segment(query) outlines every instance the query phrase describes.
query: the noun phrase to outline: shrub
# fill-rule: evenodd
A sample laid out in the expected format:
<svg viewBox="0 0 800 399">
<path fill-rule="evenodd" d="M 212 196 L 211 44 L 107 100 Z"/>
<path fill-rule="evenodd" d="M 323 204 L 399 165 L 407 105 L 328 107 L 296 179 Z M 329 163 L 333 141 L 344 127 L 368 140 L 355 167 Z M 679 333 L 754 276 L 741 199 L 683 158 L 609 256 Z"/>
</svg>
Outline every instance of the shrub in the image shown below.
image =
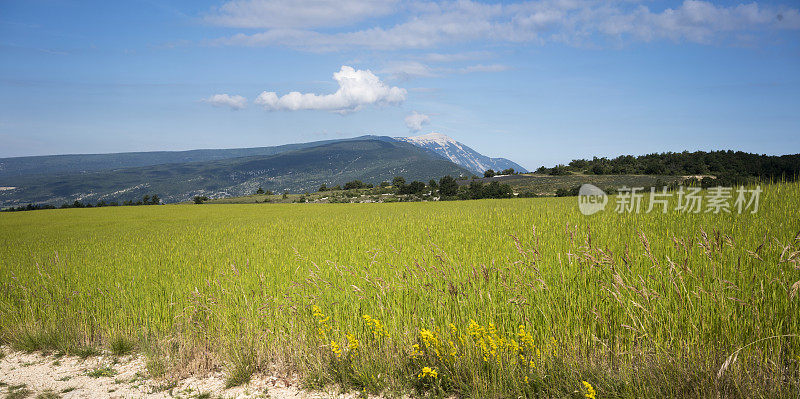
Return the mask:
<svg viewBox="0 0 800 399">
<path fill-rule="evenodd" d="M 359 189 L 366 188 L 366 184 L 359 180 L 353 180 L 355 181 L 348 182 L 344 185 L 344 189 L 346 190 L 355 189 Z"/>
<path fill-rule="evenodd" d="M 115 355 L 119 356 L 126 355 L 132 352 L 135 346 L 134 341 L 120 335 L 111 338 L 110 345 L 111 352 Z"/>
</svg>

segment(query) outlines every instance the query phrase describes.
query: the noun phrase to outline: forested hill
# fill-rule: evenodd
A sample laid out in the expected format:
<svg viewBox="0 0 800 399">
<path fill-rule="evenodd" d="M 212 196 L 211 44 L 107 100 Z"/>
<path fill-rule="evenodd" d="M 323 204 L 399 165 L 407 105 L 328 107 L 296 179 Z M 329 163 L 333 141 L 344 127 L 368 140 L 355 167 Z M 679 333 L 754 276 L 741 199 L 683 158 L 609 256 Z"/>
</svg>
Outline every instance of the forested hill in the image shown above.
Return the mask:
<svg viewBox="0 0 800 399">
<path fill-rule="evenodd" d="M 259 188 L 276 192 L 302 193 L 315 191 L 323 184 L 334 186 L 357 180 L 377 184 L 383 181 L 390 181 L 396 176 L 403 176 L 411 180 L 429 181 L 445 175 L 466 176 L 471 172 L 436 154 L 408 143 L 377 137 L 358 140 L 341 140 L 321 145 L 268 155 L 252 156 L 197 162 L 177 163 L 80 173 L 70 173 L 0 178 L 0 199 L 0 207 L 21 206 L 29 203 L 57 205 L 76 201 L 87 202 L 120 202 L 156 195 L 165 203 L 187 201 L 196 196 L 216 198 L 254 194 Z"/>
<path fill-rule="evenodd" d="M 660 175 L 713 175 L 719 178 L 739 180 L 745 178 L 779 179 L 796 180 L 800 174 L 800 154 L 775 156 L 754 154 L 738 151 L 706 151 L 686 152 L 677 153 L 671 152 L 649 154 L 640 156 L 624 155 L 611 159 L 605 158 L 581 159 L 573 160 L 567 165 L 559 165 L 553 168 L 540 167 L 537 173 L 564 174 L 572 172 L 594 174 L 637 174 Z"/>
<path fill-rule="evenodd" d="M 0 158 L 0 179 L 17 177 L 21 176 L 62 174 L 69 173 L 84 173 L 168 164 L 214 161 L 251 156 L 270 156 L 290 151 L 304 149 L 346 140 L 375 139 L 393 140 L 374 136 L 364 136 L 351 139 L 341 139 L 283 145 L 268 147 L 222 149 L 203 149 L 183 151 L 166 151 L 90 154 L 49 155 L 6 158 Z"/>
</svg>

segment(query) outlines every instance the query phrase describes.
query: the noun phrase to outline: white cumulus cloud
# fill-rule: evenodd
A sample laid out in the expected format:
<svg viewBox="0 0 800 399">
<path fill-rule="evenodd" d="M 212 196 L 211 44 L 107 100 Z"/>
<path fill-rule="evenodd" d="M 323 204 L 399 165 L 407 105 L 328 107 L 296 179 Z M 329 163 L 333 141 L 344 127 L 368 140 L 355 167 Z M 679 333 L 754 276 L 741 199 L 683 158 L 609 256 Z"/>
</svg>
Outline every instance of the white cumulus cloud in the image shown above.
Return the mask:
<svg viewBox="0 0 800 399">
<path fill-rule="evenodd" d="M 245 109 L 247 101 L 245 97 L 238 95 L 219 94 L 215 94 L 204 100 L 203 101 L 216 107 L 228 107 L 234 110 Z"/>
<path fill-rule="evenodd" d="M 415 111 L 411 111 L 413 112 L 405 117 L 405 123 L 408 128 L 413 132 L 417 132 L 421 130 L 424 125 L 430 124 L 430 118 L 428 115 L 419 113 Z"/>
<path fill-rule="evenodd" d="M 356 70 L 349 66 L 342 66 L 339 72 L 334 73 L 333 77 L 337 82 L 339 86 L 338 90 L 331 94 L 322 94 L 291 92 L 279 97 L 277 93 L 264 91 L 256 98 L 255 103 L 261 105 L 268 110 L 286 110 L 290 111 L 305 110 L 327 110 L 342 113 L 346 113 L 356 111 L 367 105 L 396 105 L 401 103 L 406 99 L 407 91 L 402 88 L 388 86 L 369 70 Z"/>
</svg>

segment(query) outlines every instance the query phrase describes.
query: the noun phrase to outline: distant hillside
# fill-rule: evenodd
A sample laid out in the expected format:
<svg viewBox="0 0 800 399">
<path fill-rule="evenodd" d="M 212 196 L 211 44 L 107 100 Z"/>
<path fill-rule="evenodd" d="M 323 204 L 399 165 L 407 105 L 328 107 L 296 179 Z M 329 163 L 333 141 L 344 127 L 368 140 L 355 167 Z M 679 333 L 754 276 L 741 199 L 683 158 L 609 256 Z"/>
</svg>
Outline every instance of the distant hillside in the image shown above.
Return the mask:
<svg viewBox="0 0 800 399">
<path fill-rule="evenodd" d="M 408 137 L 399 137 L 395 139 L 407 142 L 434 152 L 449 160 L 470 170 L 475 174 L 482 175 L 486 170 L 491 169 L 498 171 L 511 168 L 518 172 L 528 172 L 525 168 L 505 158 L 491 158 L 479 153 L 471 148 L 441 133 L 431 133 L 423 135 Z"/>
<path fill-rule="evenodd" d="M 398 140 L 408 142 L 430 151 L 468 169 L 477 174 L 481 174 L 487 169 L 492 168 L 498 170 L 513 168 L 518 171 L 526 171 L 521 166 L 504 158 L 489 158 L 446 136 L 436 133 L 412 137 L 392 138 L 383 136 L 368 136 L 264 147 L 224 149 L 204 149 L 181 151 L 163 151 L 96 154 L 73 154 L 0 158 L 0 187 L 4 184 L 2 179 L 21 176 L 81 173 L 168 164 L 211 161 L 253 156 L 266 156 L 343 141 L 370 139 L 389 141 Z"/>
<path fill-rule="evenodd" d="M 59 204 L 76 200 L 87 202 L 139 199 L 144 195 L 157 194 L 166 202 L 186 201 L 197 195 L 220 197 L 250 194 L 262 186 L 265 190 L 294 192 L 315 191 L 322 184 L 335 185 L 358 179 L 367 182 L 378 183 L 402 174 L 408 181 L 417 180 L 425 181 L 447 175 L 457 176 L 471 174 L 466 169 L 410 144 L 379 138 L 369 138 L 358 140 L 346 140 L 264 156 L 240 157 L 213 161 L 178 163 L 73 174 L 7 177 L 0 180 L 0 185 L 15 189 L 0 190 L 0 208 L 31 203 L 46 203 Z"/>
<path fill-rule="evenodd" d="M 78 173 L 120 169 L 165 164 L 211 161 L 251 156 L 266 156 L 341 141 L 340 139 L 266 147 L 227 149 L 204 149 L 180 151 L 129 152 L 123 153 L 93 154 L 77 154 L 0 158 L 0 182 L 7 177 L 61 173 Z"/>
</svg>

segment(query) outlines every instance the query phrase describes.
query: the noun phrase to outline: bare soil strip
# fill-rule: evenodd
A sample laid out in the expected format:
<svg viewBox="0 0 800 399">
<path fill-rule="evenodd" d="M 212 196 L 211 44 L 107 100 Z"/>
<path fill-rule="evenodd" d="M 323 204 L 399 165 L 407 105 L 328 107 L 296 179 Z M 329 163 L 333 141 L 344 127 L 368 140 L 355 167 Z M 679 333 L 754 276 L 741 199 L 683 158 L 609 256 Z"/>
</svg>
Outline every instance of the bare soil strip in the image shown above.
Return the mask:
<svg viewBox="0 0 800 399">
<path fill-rule="evenodd" d="M 297 398 L 353 398 L 356 394 L 340 394 L 332 392 L 311 392 L 300 389 L 296 381 L 269 375 L 255 374 L 250 382 L 242 386 L 225 389 L 225 379 L 222 373 L 211 373 L 202 377 L 192 377 L 172 382 L 168 379 L 156 380 L 147 377 L 144 358 L 137 356 L 113 356 L 107 353 L 84 359 L 72 356 L 46 356 L 40 353 L 26 353 L 13 351 L 6 347 L 0 347 L 5 356 L 0 359 L 0 397 L 83 398 L 278 398 L 282 399 Z"/>
</svg>

